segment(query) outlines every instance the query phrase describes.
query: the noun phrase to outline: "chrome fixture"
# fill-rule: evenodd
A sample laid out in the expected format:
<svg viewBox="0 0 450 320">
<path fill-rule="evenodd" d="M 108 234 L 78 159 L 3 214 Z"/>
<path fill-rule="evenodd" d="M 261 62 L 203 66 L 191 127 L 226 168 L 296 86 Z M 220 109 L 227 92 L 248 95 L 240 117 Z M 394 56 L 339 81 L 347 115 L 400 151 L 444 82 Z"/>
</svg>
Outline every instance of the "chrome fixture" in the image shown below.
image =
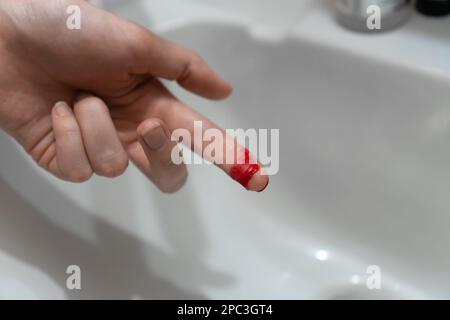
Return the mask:
<svg viewBox="0 0 450 320">
<path fill-rule="evenodd" d="M 365 32 L 376 32 L 390 30 L 402 24 L 409 18 L 412 11 L 412 0 L 334 0 L 337 12 L 337 20 L 343 25 L 353 30 Z"/>
</svg>

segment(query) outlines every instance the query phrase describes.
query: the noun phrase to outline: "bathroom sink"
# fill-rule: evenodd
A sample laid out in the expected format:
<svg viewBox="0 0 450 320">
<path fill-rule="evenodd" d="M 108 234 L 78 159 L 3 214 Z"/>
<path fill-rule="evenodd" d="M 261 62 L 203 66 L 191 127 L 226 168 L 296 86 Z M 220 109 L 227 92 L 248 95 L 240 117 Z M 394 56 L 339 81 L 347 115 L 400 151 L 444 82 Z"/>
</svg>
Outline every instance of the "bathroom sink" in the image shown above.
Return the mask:
<svg viewBox="0 0 450 320">
<path fill-rule="evenodd" d="M 450 297 L 450 257 L 446 253 L 450 238 L 450 196 L 450 151 L 447 146 L 450 139 L 450 82 L 448 78 L 333 49 L 308 41 L 288 38 L 281 42 L 274 43 L 255 40 L 242 29 L 223 26 L 199 25 L 169 33 L 170 38 L 187 46 L 196 48 L 233 83 L 235 90 L 232 98 L 218 106 L 202 101 L 173 88 L 180 97 L 226 127 L 251 128 L 280 128 L 280 172 L 272 178 L 270 188 L 261 195 L 239 195 L 239 207 L 234 201 L 227 205 L 227 199 L 236 197 L 231 190 L 223 195 L 209 194 L 206 207 L 221 203 L 220 210 L 227 221 L 235 219 L 235 224 L 230 227 L 249 243 L 251 254 L 259 254 L 260 258 L 245 258 L 243 249 L 232 248 L 233 269 L 248 269 L 245 280 L 256 279 L 247 288 L 260 288 L 254 297 L 274 297 L 295 298 L 375 296 L 383 297 Z M 371 265 L 380 266 L 383 288 L 377 293 L 366 288 L 367 268 Z M 228 247 L 235 242 L 229 235 L 220 240 Z M 213 213 L 215 221 L 218 209 L 210 209 Z"/>
<path fill-rule="evenodd" d="M 83 185 L 65 184 L 41 172 L 5 135 L 1 135 L 0 196 L 0 298 L 72 298 L 309 299 L 450 298 L 450 257 L 447 250 L 450 240 L 450 78 L 441 74 L 420 70 L 293 37 L 278 41 L 267 41 L 252 36 L 244 26 L 198 22 L 164 32 L 163 36 L 195 49 L 235 87 L 232 98 L 218 103 L 204 100 L 168 84 L 176 95 L 226 128 L 280 128 L 280 172 L 272 177 L 268 191 L 259 194 L 246 192 L 212 166 L 190 165 L 190 180 L 183 190 L 173 195 L 162 195 L 132 167 L 123 177 L 113 180 L 96 178 Z M 77 264 L 81 269 L 82 290 L 66 289 L 66 267 Z M 380 270 L 381 289 L 370 290 L 366 285 L 372 265 Z"/>
</svg>

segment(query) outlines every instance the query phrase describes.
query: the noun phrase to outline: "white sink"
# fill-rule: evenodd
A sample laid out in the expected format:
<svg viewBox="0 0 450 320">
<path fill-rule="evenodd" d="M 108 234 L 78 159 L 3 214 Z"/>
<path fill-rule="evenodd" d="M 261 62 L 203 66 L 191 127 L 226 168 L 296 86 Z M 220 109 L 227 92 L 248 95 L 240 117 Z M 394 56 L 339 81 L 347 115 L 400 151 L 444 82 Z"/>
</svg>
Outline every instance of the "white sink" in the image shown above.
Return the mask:
<svg viewBox="0 0 450 320">
<path fill-rule="evenodd" d="M 171 86 L 179 97 L 226 128 L 280 128 L 281 172 L 273 177 L 266 192 L 259 194 L 246 192 L 216 169 L 208 166 L 190 166 L 190 181 L 182 191 L 174 195 L 162 195 L 133 168 L 124 176 L 115 180 L 96 178 L 84 185 L 65 184 L 40 172 L 7 137 L 1 135 L 0 194 L 0 298 L 244 298 L 248 299 L 381 298 L 450 298 L 450 231 L 450 78 L 440 73 L 414 69 L 295 37 L 276 42 L 269 42 L 251 37 L 245 27 L 216 23 L 192 23 L 163 35 L 197 50 L 235 86 L 232 99 L 219 103 L 206 101 Z M 66 267 L 73 264 L 79 265 L 82 271 L 82 291 L 66 290 Z M 381 291 L 366 288 L 367 269 L 372 264 L 381 269 Z"/>
</svg>

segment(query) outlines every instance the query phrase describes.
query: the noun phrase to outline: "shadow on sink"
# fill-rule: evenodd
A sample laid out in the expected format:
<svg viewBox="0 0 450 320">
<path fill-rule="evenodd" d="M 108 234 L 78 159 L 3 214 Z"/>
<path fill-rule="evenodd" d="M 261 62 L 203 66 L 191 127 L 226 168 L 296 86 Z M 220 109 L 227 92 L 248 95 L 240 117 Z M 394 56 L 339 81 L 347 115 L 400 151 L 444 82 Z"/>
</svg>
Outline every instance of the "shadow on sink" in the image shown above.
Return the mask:
<svg viewBox="0 0 450 320">
<path fill-rule="evenodd" d="M 11 177 L 15 177 L 18 172 L 26 177 L 28 186 L 51 203 L 51 212 L 41 212 L 13 189 L 4 178 L 0 178 L 0 250 L 8 255 L 44 272 L 67 297 L 73 299 L 101 298 L 120 299 L 138 298 L 151 299 L 204 299 L 208 297 L 202 291 L 203 286 L 229 286 L 233 280 L 227 275 L 210 269 L 203 261 L 202 253 L 207 249 L 205 245 L 195 246 L 196 241 L 203 241 L 201 228 L 192 225 L 195 221 L 189 212 L 191 206 L 194 213 L 196 207 L 186 199 L 183 212 L 190 225 L 184 224 L 187 230 L 185 234 L 173 229 L 172 223 L 168 218 L 160 219 L 164 231 L 173 251 L 169 254 L 155 246 L 132 235 L 97 217 L 92 213 L 83 209 L 38 175 L 17 149 L 10 145 L 2 134 L 0 141 L 3 150 L 8 150 L 4 158 L 2 152 L 2 164 L 10 166 Z M 66 268 L 73 264 L 80 265 L 82 277 L 82 290 L 66 290 Z M 157 274 L 152 267 L 153 261 L 171 270 L 187 280 L 182 282 L 190 289 L 183 289 L 173 280 Z M 86 240 L 76 232 L 86 227 L 86 222 L 94 231 L 94 241 Z M 38 284 L 31 288 L 37 297 L 49 297 Z M 55 220 L 69 220 L 73 231 L 67 230 L 56 224 Z M 159 206 L 161 216 L 171 209 L 167 201 L 160 201 Z M 184 235 L 190 238 L 184 240 L 184 248 L 187 252 L 177 249 L 183 242 Z M 194 235 L 188 230 L 195 230 Z M 191 247 L 185 243 L 192 243 Z"/>
</svg>

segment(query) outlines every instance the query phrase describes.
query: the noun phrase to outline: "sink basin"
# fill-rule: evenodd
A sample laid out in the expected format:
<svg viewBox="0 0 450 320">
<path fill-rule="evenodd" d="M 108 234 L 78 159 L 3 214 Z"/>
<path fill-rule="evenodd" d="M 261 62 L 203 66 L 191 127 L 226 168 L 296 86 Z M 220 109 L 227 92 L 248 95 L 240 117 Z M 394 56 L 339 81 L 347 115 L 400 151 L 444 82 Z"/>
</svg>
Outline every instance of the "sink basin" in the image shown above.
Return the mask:
<svg viewBox="0 0 450 320">
<path fill-rule="evenodd" d="M 222 215 L 236 217 L 244 239 L 254 241 L 252 251 L 258 251 L 266 258 L 258 262 L 250 258 L 248 279 L 258 266 L 257 281 L 248 288 L 260 287 L 263 297 L 310 298 L 337 295 L 361 296 L 432 297 L 450 297 L 450 268 L 450 257 L 445 253 L 449 242 L 450 174 L 449 166 L 450 154 L 446 146 L 450 138 L 450 81 L 446 78 L 401 67 L 374 59 L 369 59 L 297 39 L 288 39 L 275 44 L 252 39 L 246 32 L 239 28 L 199 25 L 171 33 L 169 38 L 196 49 L 234 84 L 236 89 L 233 97 L 221 106 L 215 106 L 172 88 L 182 98 L 226 127 L 259 128 L 280 128 L 280 173 L 273 177 L 268 192 L 254 197 L 239 198 L 239 209 L 221 205 Z M 385 287 L 377 293 L 353 291 L 361 284 L 365 287 L 368 276 L 366 270 L 369 265 L 379 265 Z M 274 281 L 280 289 L 276 294 L 274 286 L 263 283 Z M 218 201 L 208 197 L 209 207 Z M 324 250 L 327 254 L 326 259 L 318 259 Z M 227 193 L 223 199 L 235 196 Z"/>
<path fill-rule="evenodd" d="M 227 101 L 215 103 L 198 98 L 169 83 L 170 88 L 182 99 L 226 128 L 280 128 L 280 172 L 272 178 L 267 192 L 259 194 L 248 193 L 211 166 L 190 165 L 190 180 L 182 191 L 174 195 L 162 195 L 132 167 L 123 177 L 113 180 L 95 178 L 83 185 L 65 184 L 42 173 L 4 134 L 0 138 L 2 152 L 0 173 L 0 298 L 62 298 L 317 299 L 450 298 L 450 257 L 448 253 L 450 221 L 450 80 L 442 75 L 425 72 L 293 37 L 278 41 L 266 41 L 252 37 L 245 27 L 207 22 L 190 24 L 162 35 L 195 49 L 235 87 L 234 95 Z M 81 290 L 68 290 L 66 268 L 77 264 L 81 270 Z M 367 272 L 369 266 L 379 267 L 381 288 L 370 291 L 365 283 L 372 277 Z"/>
</svg>

